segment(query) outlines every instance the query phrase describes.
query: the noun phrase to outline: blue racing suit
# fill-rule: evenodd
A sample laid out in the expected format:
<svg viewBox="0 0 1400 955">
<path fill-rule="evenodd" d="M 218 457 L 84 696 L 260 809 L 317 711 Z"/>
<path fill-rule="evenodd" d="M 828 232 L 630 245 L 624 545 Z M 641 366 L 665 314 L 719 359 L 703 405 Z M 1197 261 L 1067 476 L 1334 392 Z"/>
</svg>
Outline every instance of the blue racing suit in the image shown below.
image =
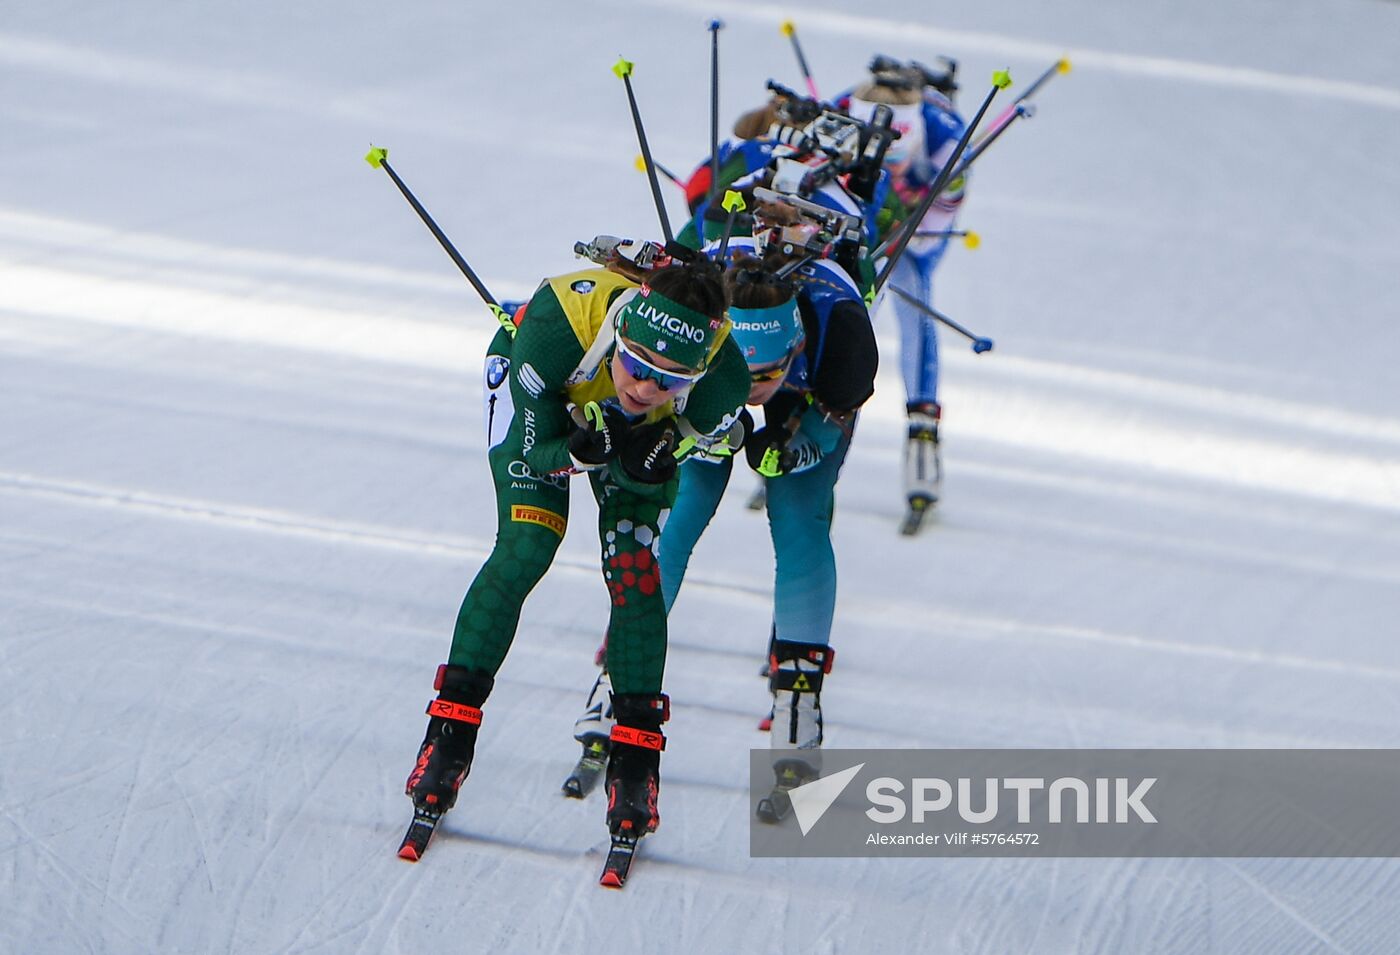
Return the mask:
<svg viewBox="0 0 1400 955">
<path fill-rule="evenodd" d="M 806 331 L 806 348 L 794 361 L 782 389 L 763 407 L 767 429 L 789 424 L 794 436 L 787 444 L 795 460 L 788 471 L 767 479 L 767 508 L 776 561 L 774 623 L 777 639 L 828 644 L 835 607 L 836 564 L 830 536 L 836 483 L 851 440 L 859 407 L 872 395 L 878 357 L 869 315 L 853 280 L 832 262 L 818 259 L 793 275 L 800 281 L 798 304 Z M 681 465 L 679 493 L 661 537 L 658 558 L 666 604 L 670 607 L 681 585 L 694 546 L 715 513 L 733 470 L 733 457 L 693 457 Z M 731 248 L 746 248 L 751 242 L 743 238 L 732 241 Z"/>
</svg>

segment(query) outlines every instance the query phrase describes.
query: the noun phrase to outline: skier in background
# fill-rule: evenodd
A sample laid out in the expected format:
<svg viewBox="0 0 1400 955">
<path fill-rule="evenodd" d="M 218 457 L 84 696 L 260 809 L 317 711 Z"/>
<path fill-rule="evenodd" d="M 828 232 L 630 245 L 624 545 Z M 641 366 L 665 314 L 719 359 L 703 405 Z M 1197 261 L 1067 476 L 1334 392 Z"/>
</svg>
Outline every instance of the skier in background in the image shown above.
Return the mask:
<svg viewBox="0 0 1400 955">
<path fill-rule="evenodd" d="M 877 55 L 870 64 L 870 78 L 837 101 L 855 119 L 868 120 L 878 105 L 885 104 L 895 112 L 892 124 L 902 135 L 887 148 L 884 165 L 892 178 L 891 200 L 879 226 L 884 237 L 920 204 L 966 128 L 951 99 L 957 90 L 955 61 L 942 56 L 936 69 Z M 942 412 L 937 393 L 939 365 L 935 320 L 914 306 L 893 295 L 893 307 L 899 324 L 901 343 L 901 368 L 906 390 L 907 440 L 905 451 L 905 491 L 911 507 L 934 506 L 940 498 L 942 478 L 939 427 Z M 948 245 L 947 231 L 952 230 L 965 193 L 965 176 L 958 176 L 936 197 L 888 281 L 932 307 L 934 273 Z"/>
<path fill-rule="evenodd" d="M 717 196 L 734 183 L 768 166 L 785 132 L 796 132 L 812 118 L 815 104 L 797 97 L 774 95 L 765 104 L 742 115 L 733 126 L 734 138 L 718 144 L 718 186 L 712 193 Z M 678 241 L 698 250 L 708 241 L 718 238 L 725 217 L 719 210 L 710 211 L 712 172 L 710 159 L 706 158 L 695 169 L 684 185 L 688 210 L 692 216 L 677 236 Z"/>
<path fill-rule="evenodd" d="M 870 123 L 878 105 L 888 106 L 894 113 L 892 125 L 901 135 L 885 151 L 886 179 L 870 185 L 869 194 L 856 200 L 871 237 L 886 238 L 920 204 L 966 127 L 952 100 L 957 89 L 955 60 L 940 56 L 936 68 L 879 55 L 871 60 L 869 80 L 838 96 L 834 105 L 862 123 Z M 938 400 L 938 340 L 934 319 L 896 296 L 893 303 L 901 340 L 901 368 L 906 390 L 907 439 L 904 456 L 904 490 L 911 507 L 935 506 L 941 496 L 942 475 L 939 428 L 942 408 Z M 742 115 L 734 124 L 735 139 L 719 145 L 719 180 L 722 185 L 740 184 L 781 157 L 785 145 L 821 113 L 822 105 L 787 91 L 774 94 L 767 103 Z M 889 281 L 932 307 L 934 273 L 943 255 L 965 193 L 965 175 L 946 185 L 919 224 L 920 235 L 911 241 Z M 722 217 L 709 208 L 711 169 L 707 160 L 699 165 L 686 184 L 687 201 L 693 217 L 682 232 L 682 240 L 695 246 L 717 234 Z M 871 274 L 855 274 L 864 292 L 870 285 Z"/>
<path fill-rule="evenodd" d="M 515 336 L 500 331 L 487 355 L 486 382 L 490 398 L 489 460 L 495 486 L 498 523 L 496 544 L 464 597 L 447 661 L 438 671 L 427 730 L 405 788 L 419 814 L 435 819 L 452 807 L 472 761 L 484 704 L 516 632 L 523 601 L 550 566 L 565 531 L 569 502 L 568 477 L 586 472 L 599 507 L 598 529 L 611 610 L 608 658 L 616 720 L 607 772 L 609 830 L 636 836 L 657 828 L 661 726 L 668 716 L 668 700 L 661 691 L 667 637 L 665 608 L 653 551 L 665 513 L 676 497 L 677 444 L 712 451 L 726 438 L 749 391 L 749 371 L 730 334 L 720 270 L 703 259 L 638 276 L 596 267 L 545 281 L 518 316 Z M 414 848 L 407 837 L 401 856 L 416 859 L 426 842 Z"/>
</svg>

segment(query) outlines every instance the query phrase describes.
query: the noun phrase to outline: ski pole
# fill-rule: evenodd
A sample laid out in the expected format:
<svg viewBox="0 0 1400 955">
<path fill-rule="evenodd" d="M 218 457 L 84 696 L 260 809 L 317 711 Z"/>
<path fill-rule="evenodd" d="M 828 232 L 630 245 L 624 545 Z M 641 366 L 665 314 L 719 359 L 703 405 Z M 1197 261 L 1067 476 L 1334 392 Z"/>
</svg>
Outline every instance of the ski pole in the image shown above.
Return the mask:
<svg viewBox="0 0 1400 955">
<path fill-rule="evenodd" d="M 890 285 L 890 291 L 929 316 L 941 322 L 972 341 L 972 350 L 979 354 L 993 349 L 994 343 L 992 339 L 978 336 L 961 325 L 926 304 L 911 294 L 896 286 Z"/>
<path fill-rule="evenodd" d="M 794 21 L 788 20 L 781 24 L 781 32 L 789 38 L 798 61 L 800 69 L 805 80 L 812 99 L 820 101 L 820 97 L 797 36 Z"/>
<path fill-rule="evenodd" d="M 684 181 L 666 167 L 659 163 L 654 163 L 654 167 L 661 175 L 680 188 L 685 189 L 686 185 Z M 640 172 L 646 173 L 646 164 L 643 156 L 638 155 L 634 161 L 635 168 Z"/>
<path fill-rule="evenodd" d="M 1023 117 L 1029 118 L 1033 117 L 1035 112 L 1033 104 L 1023 103 L 1017 103 L 1013 108 L 1008 118 L 998 126 L 990 131 L 971 146 L 961 163 L 957 171 L 958 176 L 965 173 L 975 160 L 1009 128 L 1016 119 Z"/>
<path fill-rule="evenodd" d="M 1071 68 L 1070 60 L 1061 58 L 1044 72 L 1005 110 L 993 120 L 985 134 L 972 144 L 957 171 L 958 176 L 965 173 L 975 160 L 989 147 L 1019 118 L 1033 118 L 1035 114 L 1035 106 L 1027 101 L 1036 91 L 1055 75 L 1069 72 Z"/>
<path fill-rule="evenodd" d="M 976 231 L 949 229 L 951 230 L 928 231 L 920 231 L 916 233 L 916 237 L 923 238 L 956 237 L 963 238 L 965 246 L 970 249 L 974 249 L 980 246 L 980 236 Z"/>
<path fill-rule="evenodd" d="M 938 231 L 919 231 L 915 234 L 917 238 L 961 237 L 966 248 L 975 249 L 980 246 L 980 234 L 971 230 L 942 230 Z M 868 256 L 872 259 L 877 259 L 883 256 L 897 239 L 892 236 L 875 248 Z"/>
<path fill-rule="evenodd" d="M 722 206 L 728 213 L 717 254 L 716 260 L 722 269 L 726 268 L 725 260 L 735 221 L 739 212 L 747 208 L 741 193 L 731 190 L 727 190 L 722 201 Z"/>
<path fill-rule="evenodd" d="M 1047 82 L 1057 74 L 1068 74 L 1072 68 L 1070 61 L 1066 58 L 1061 58 L 1049 67 L 1018 96 L 1013 105 L 1021 103 L 1029 99 Z"/>
<path fill-rule="evenodd" d="M 624 83 L 638 140 L 665 241 L 668 246 L 673 243 L 674 237 L 661 194 L 655 167 L 647 141 L 630 78 L 634 64 L 620 57 L 613 67 L 613 71 Z"/>
<path fill-rule="evenodd" d="M 968 125 L 953 152 L 936 177 L 929 190 L 912 215 L 906 220 L 899 239 L 892 249 L 884 267 L 876 279 L 873 292 L 878 293 L 888 279 L 895 265 L 918 230 L 918 226 L 937 197 L 953 176 L 959 161 L 977 127 L 998 92 L 1012 84 L 1008 69 L 994 72 L 991 88 L 974 117 Z"/>
<path fill-rule="evenodd" d="M 712 19 L 708 28 L 712 36 L 711 53 L 711 96 L 710 141 L 711 175 L 708 193 L 708 203 L 713 204 L 718 192 L 719 167 L 718 152 L 719 124 L 719 61 L 718 32 L 724 26 L 720 20 Z"/>
<path fill-rule="evenodd" d="M 1015 118 L 1020 115 L 1031 115 L 1027 112 L 1018 111 L 1017 107 L 1022 106 L 1046 83 L 1057 74 L 1068 73 L 1072 67 L 1068 58 L 1061 58 L 1048 68 L 1033 82 L 1004 110 L 989 124 L 988 131 L 980 142 L 974 145 L 974 152 L 981 152 L 978 148 L 984 142 L 990 144 L 989 140 L 994 138 Z"/>
<path fill-rule="evenodd" d="M 388 162 L 388 148 L 372 147 L 364 159 L 374 168 L 383 168 L 406 199 L 473 287 L 496 319 L 513 336 L 515 332 L 515 325 L 510 315 L 506 313 L 476 274 Z"/>
</svg>

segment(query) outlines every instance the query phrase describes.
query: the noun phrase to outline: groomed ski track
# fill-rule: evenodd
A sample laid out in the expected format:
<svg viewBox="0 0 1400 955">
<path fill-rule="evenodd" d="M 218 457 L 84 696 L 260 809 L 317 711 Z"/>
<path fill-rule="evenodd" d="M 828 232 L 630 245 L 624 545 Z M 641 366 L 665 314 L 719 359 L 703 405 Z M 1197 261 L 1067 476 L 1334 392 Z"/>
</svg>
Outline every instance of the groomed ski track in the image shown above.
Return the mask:
<svg viewBox="0 0 1400 955">
<path fill-rule="evenodd" d="M 495 534 L 477 388 L 491 320 L 365 151 L 379 144 L 497 296 L 526 296 L 542 276 L 572 269 L 571 243 L 604 232 L 650 238 L 656 229 L 613 59 L 629 58 L 654 153 L 678 172 L 707 152 L 707 17 L 722 16 L 723 122 L 761 98 L 765 79 L 799 80 L 779 22 L 794 18 L 823 93 L 853 80 L 870 54 L 959 56 L 967 106 L 1002 65 L 1023 82 L 1064 53 L 1076 62 L 1037 96 L 1038 113 L 990 149 L 971 185 L 963 224 L 983 234 L 980 250 L 951 249 L 940 272 L 939 308 L 998 342 L 989 356 L 943 336 L 946 486 L 935 524 L 912 540 L 897 536 L 902 400 L 893 323 L 881 316 L 882 372 L 838 491 L 838 661 L 824 696 L 830 745 L 846 747 L 1395 747 L 1400 716 L 1400 338 L 1399 5 L 1378 0 L 1103 5 L 1017 1 L 942 11 L 898 0 L 863 18 L 844 4 L 546 3 L 513 6 L 225 3 L 185 7 L 138 0 L 7 6 L 0 20 L 0 114 L 7 170 L 0 182 L 0 953 L 771 952 L 1384 953 L 1400 948 L 1400 866 L 1373 860 L 750 860 L 746 756 L 768 702 L 757 670 L 768 631 L 771 558 L 764 518 L 743 507 L 754 481 L 741 475 L 695 556 L 676 613 L 667 677 L 673 700 L 658 833 L 645 839 L 624 892 L 600 891 L 603 802 L 559 796 L 607 607 L 597 575 L 591 499 L 581 486 L 559 562 L 526 606 L 518 639 L 487 708 L 474 773 L 418 866 L 393 855 L 411 813 L 401 791 L 461 595 Z"/>
</svg>

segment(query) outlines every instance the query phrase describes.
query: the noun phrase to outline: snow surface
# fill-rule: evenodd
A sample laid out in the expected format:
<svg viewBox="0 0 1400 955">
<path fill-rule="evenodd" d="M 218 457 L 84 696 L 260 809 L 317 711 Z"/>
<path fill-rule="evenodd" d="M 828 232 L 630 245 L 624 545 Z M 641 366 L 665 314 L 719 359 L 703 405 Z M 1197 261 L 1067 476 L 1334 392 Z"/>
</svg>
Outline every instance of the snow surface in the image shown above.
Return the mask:
<svg viewBox="0 0 1400 955">
<path fill-rule="evenodd" d="M 1379 0 L 1177 0 L 929 5 L 889 0 L 868 16 L 829 0 L 794 5 L 606 0 L 514 4 L 0 1 L 0 853 L 0 952 L 412 952 L 1389 952 L 1400 949 L 1400 867 L 1378 860 L 752 860 L 747 855 L 746 762 L 766 693 L 754 670 L 767 634 L 770 551 L 762 520 L 742 508 L 743 478 L 698 550 L 675 616 L 667 686 L 675 701 L 658 832 L 624 893 L 598 890 L 603 807 L 557 795 L 606 609 L 586 499 L 557 565 L 531 602 L 492 701 L 474 773 L 426 861 L 413 867 L 393 857 L 409 811 L 401 791 L 461 595 L 494 535 L 476 384 L 490 320 L 365 150 L 379 144 L 499 296 L 519 295 L 572 264 L 571 242 L 602 232 L 649 236 L 656 230 L 621 87 L 608 68 L 626 54 L 657 157 L 681 170 L 707 151 L 707 18 L 722 15 L 725 120 L 761 99 L 764 79 L 801 80 L 778 24 L 792 16 L 824 92 L 854 80 L 870 53 L 961 56 L 967 108 L 1004 64 L 1023 84 L 1065 51 L 1076 64 L 980 165 L 963 220 L 985 243 L 947 256 L 938 297 L 945 311 L 998 342 L 984 357 L 945 335 L 946 504 L 934 529 L 913 541 L 896 537 L 901 404 L 891 324 L 880 320 L 889 357 L 839 490 L 837 667 L 825 698 L 830 745 L 846 747 L 1391 747 L 1400 721 L 1400 165 L 1400 5 Z"/>
</svg>

